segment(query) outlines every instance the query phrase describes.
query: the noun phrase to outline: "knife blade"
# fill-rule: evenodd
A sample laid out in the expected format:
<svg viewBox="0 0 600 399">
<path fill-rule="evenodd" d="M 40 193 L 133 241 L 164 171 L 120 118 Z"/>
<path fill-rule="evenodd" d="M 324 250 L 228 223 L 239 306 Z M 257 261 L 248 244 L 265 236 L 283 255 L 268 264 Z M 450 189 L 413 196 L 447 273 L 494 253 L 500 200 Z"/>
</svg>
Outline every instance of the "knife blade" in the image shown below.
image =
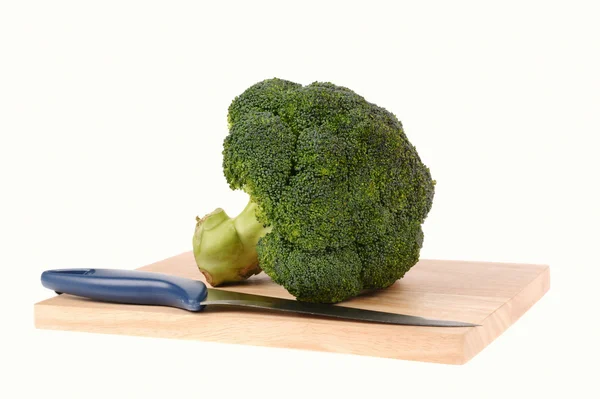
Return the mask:
<svg viewBox="0 0 600 399">
<path fill-rule="evenodd" d="M 475 327 L 480 325 L 458 321 L 431 319 L 417 316 L 361 309 L 338 305 L 310 303 L 293 300 L 235 292 L 219 289 L 209 288 L 201 281 L 161 273 L 132 270 L 106 269 L 56 269 L 44 271 L 41 276 L 42 285 L 60 294 L 64 293 L 101 301 L 131 304 L 168 306 L 195 312 L 202 311 L 205 307 L 218 305 L 246 307 L 285 312 L 350 320 L 401 325 L 439 327 Z"/>
</svg>

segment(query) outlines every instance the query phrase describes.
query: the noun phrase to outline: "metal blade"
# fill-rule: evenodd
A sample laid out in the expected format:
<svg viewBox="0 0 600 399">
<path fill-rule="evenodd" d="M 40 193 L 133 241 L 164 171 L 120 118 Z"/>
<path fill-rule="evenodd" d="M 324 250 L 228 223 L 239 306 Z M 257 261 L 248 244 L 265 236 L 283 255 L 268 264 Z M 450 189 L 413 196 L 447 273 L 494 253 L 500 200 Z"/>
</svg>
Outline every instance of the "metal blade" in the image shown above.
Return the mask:
<svg viewBox="0 0 600 399">
<path fill-rule="evenodd" d="M 223 305 L 240 306 L 278 311 L 288 312 L 353 320 L 402 325 L 442 327 L 474 327 L 479 325 L 465 322 L 431 319 L 415 316 L 367 310 L 333 305 L 308 303 L 292 300 L 214 289 L 208 289 L 208 297 L 200 304 L 205 305 Z"/>
</svg>

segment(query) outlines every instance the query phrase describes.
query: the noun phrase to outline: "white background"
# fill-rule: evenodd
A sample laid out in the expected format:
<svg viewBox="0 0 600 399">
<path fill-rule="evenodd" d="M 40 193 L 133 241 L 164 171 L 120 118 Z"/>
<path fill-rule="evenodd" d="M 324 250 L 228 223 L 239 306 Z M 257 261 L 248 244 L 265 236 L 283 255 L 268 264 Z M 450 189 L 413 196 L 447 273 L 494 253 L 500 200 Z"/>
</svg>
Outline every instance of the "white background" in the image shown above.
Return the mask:
<svg viewBox="0 0 600 399">
<path fill-rule="evenodd" d="M 600 33 L 597 2 L 549 1 L 349 2 L 117 1 L 7 1 L 0 4 L 0 208 L 1 302 L 1 397 L 77 398 L 98 397 L 305 397 L 319 393 L 331 397 L 424 397 L 491 398 L 556 396 L 593 397 L 597 386 L 598 326 L 598 172 Z M 90 267 L 133 268 L 190 250 L 195 217 L 220 206 L 233 216 L 245 206 L 245 194 L 230 191 L 221 172 L 221 145 L 227 132 L 226 115 L 229 102 L 251 84 L 273 76 L 306 84 L 319 80 L 344 85 L 396 114 L 438 183 L 434 206 L 425 224 L 424 258 L 544 263 L 551 266 L 552 287 L 549 293 L 509 330 L 464 367 L 334 354 L 168 340 L 34 330 L 33 303 L 54 295 L 39 284 L 39 273 L 48 268 Z"/>
</svg>

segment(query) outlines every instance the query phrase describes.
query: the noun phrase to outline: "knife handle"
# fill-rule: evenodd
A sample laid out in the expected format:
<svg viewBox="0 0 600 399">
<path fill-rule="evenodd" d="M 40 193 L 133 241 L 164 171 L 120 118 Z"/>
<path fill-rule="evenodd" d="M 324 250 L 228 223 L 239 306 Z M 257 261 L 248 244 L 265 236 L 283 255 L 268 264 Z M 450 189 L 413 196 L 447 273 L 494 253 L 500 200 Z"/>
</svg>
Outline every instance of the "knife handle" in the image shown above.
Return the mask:
<svg viewBox="0 0 600 399">
<path fill-rule="evenodd" d="M 205 307 L 200 303 L 207 298 L 208 292 L 206 285 L 200 281 L 159 273 L 130 270 L 104 269 L 58 269 L 44 271 L 41 276 L 42 285 L 58 293 L 64 293 L 102 301 L 132 304 L 155 305 L 174 307 L 192 311 L 200 311 Z"/>
</svg>

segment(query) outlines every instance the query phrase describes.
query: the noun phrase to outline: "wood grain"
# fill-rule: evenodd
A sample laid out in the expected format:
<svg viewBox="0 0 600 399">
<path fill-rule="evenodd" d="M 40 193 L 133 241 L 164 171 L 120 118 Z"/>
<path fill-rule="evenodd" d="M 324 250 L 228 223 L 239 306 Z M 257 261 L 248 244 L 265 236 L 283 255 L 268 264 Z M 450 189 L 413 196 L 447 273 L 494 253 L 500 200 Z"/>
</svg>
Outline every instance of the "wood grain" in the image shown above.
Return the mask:
<svg viewBox="0 0 600 399">
<path fill-rule="evenodd" d="M 481 327 L 453 328 L 398 326 L 349 321 L 343 321 L 305 316 L 219 307 L 196 313 L 165 307 L 103 303 L 67 295 L 57 296 L 33 305 L 36 328 L 199 340 L 226 343 L 312 350 L 451 364 L 464 364 L 488 345 L 508 328 L 548 291 L 550 284 L 549 266 L 540 265 L 434 260 L 421 260 L 405 277 L 388 289 L 366 295 L 344 302 L 344 306 L 477 323 Z M 166 273 L 203 280 L 190 251 L 141 268 L 142 270 Z M 275 284 L 263 273 L 240 284 L 221 289 L 286 298 L 292 298 L 282 287 Z"/>
</svg>

